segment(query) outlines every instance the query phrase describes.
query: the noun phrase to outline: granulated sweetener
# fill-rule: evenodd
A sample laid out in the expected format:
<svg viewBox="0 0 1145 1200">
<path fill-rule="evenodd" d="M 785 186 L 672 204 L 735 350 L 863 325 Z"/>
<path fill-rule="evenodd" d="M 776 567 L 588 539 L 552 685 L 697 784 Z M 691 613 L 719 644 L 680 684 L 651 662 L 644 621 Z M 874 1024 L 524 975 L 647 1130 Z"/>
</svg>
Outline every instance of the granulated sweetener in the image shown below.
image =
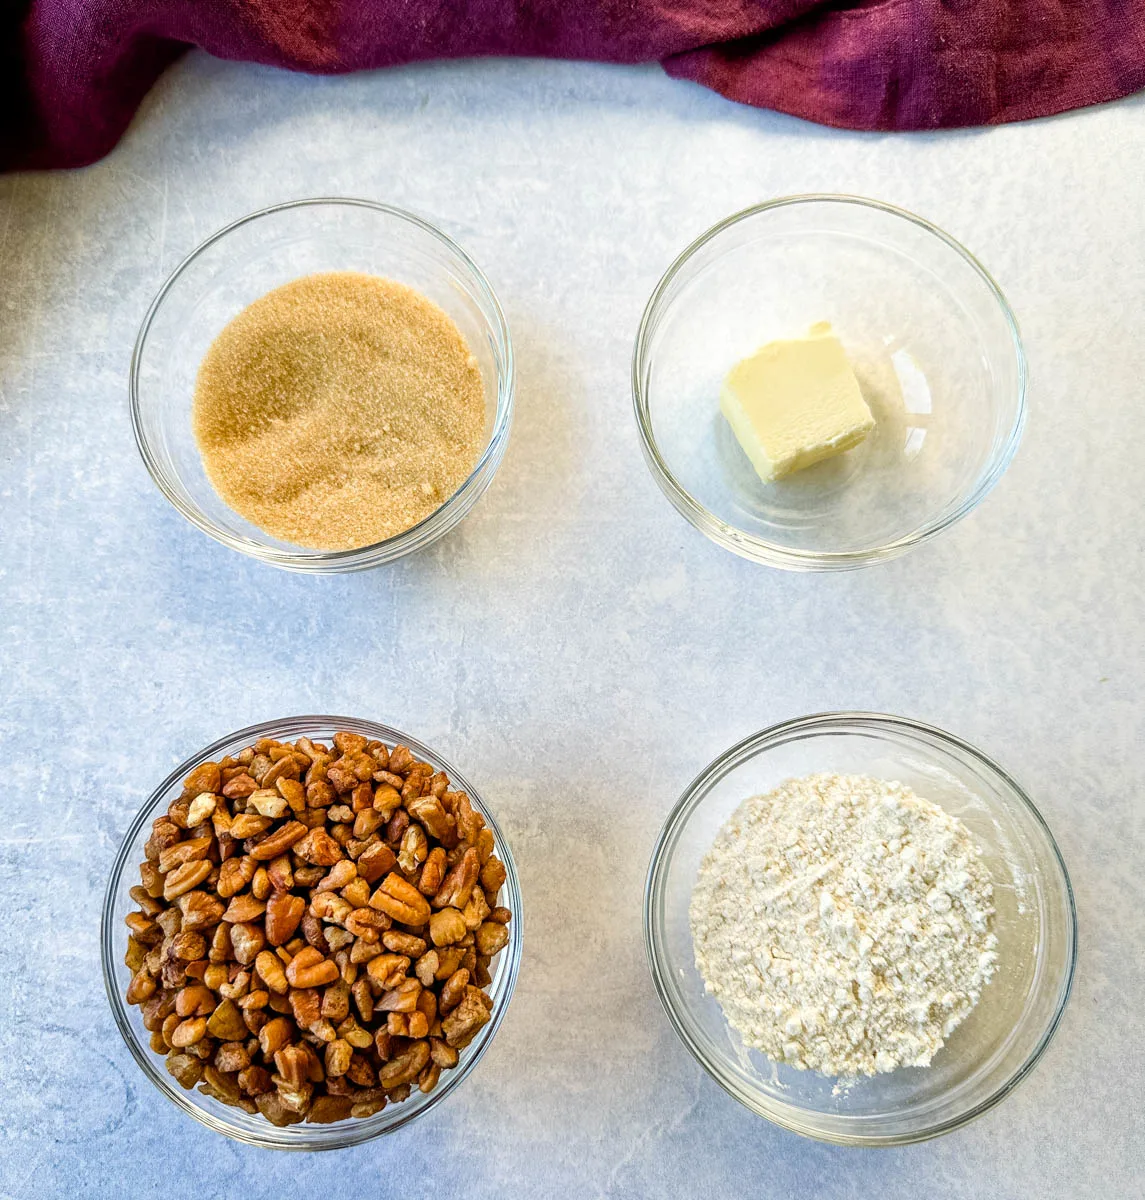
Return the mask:
<svg viewBox="0 0 1145 1200">
<path fill-rule="evenodd" d="M 484 444 L 485 402 L 480 368 L 455 323 L 428 299 L 401 283 L 355 272 L 331 272 L 302 277 L 272 291 L 239 313 L 214 340 L 200 367 L 193 404 L 193 428 L 208 478 L 223 500 L 242 516 L 275 537 L 310 549 L 354 549 L 395 536 L 426 518 L 457 490 L 472 470 Z"/>
</svg>

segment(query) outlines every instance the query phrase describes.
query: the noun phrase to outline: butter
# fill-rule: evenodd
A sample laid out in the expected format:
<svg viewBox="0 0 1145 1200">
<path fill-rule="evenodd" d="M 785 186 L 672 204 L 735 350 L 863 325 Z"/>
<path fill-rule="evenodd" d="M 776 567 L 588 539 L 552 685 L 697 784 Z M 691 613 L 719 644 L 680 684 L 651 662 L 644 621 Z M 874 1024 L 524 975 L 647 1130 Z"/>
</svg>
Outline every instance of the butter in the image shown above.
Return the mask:
<svg viewBox="0 0 1145 1200">
<path fill-rule="evenodd" d="M 842 347 L 826 321 L 813 326 L 805 338 L 772 341 L 734 366 L 725 378 L 721 392 L 721 410 L 762 481 L 770 482 L 858 445 L 876 425 Z"/>
</svg>

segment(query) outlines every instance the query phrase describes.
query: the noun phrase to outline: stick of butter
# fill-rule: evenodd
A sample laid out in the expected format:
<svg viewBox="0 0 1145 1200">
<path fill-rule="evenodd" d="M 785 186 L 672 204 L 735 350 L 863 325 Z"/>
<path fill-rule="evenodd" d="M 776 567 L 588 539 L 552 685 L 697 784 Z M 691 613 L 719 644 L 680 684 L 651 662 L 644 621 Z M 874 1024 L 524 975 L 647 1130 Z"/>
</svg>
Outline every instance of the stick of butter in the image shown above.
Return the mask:
<svg viewBox="0 0 1145 1200">
<path fill-rule="evenodd" d="M 725 378 L 721 392 L 721 410 L 763 482 L 767 483 L 851 448 L 863 440 L 876 425 L 838 338 L 833 335 L 829 323 L 814 324 L 805 338 L 772 341 L 734 366 Z"/>
</svg>

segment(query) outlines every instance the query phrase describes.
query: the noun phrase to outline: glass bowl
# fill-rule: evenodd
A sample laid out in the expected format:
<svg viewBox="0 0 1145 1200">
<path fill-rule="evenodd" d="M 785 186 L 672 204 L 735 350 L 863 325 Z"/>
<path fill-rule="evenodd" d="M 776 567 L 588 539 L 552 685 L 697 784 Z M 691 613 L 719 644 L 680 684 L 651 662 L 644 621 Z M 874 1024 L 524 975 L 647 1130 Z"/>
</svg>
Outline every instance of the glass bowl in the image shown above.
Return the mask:
<svg viewBox="0 0 1145 1200">
<path fill-rule="evenodd" d="M 156 789 L 133 820 L 116 857 L 104 898 L 101 920 L 101 959 L 105 988 L 118 1029 L 144 1075 L 173 1103 L 209 1128 L 244 1143 L 281 1150 L 324 1150 L 348 1147 L 393 1131 L 423 1115 L 457 1089 L 473 1070 L 495 1036 L 506 1013 L 518 973 L 522 950 L 520 883 L 511 851 L 490 809 L 466 778 L 429 747 L 400 731 L 374 722 L 338 716 L 297 716 L 266 722 L 232 733 L 200 751 L 179 766 Z M 144 860 L 144 848 L 152 822 L 182 790 L 182 779 L 200 763 L 238 752 L 263 736 L 289 741 L 304 736 L 328 742 L 338 730 L 352 731 L 392 746 L 405 743 L 418 758 L 447 773 L 455 787 L 466 792 L 494 835 L 496 853 L 507 869 L 502 901 L 513 911 L 508 944 L 491 963 L 492 982 L 486 990 L 494 1001 L 492 1017 L 462 1053 L 458 1067 L 442 1072 L 438 1086 L 426 1095 L 415 1089 L 407 1101 L 388 1105 L 370 1118 L 351 1119 L 329 1125 L 301 1124 L 278 1128 L 258 1114 L 252 1115 L 177 1084 L 167 1071 L 164 1058 L 151 1050 L 138 1006 L 128 1006 L 123 996 L 131 975 L 123 961 L 127 946 L 126 915 L 136 907 L 128 890 L 139 882 L 137 864 Z"/>
<path fill-rule="evenodd" d="M 882 203 L 849 196 L 804 195 L 781 199 L 734 214 L 704 234 L 677 258 L 659 282 L 645 310 L 635 346 L 632 371 L 633 396 L 645 457 L 658 484 L 678 511 L 715 543 L 759 563 L 796 570 L 842 570 L 889 559 L 934 536 L 970 512 L 998 481 L 1017 450 L 1025 415 L 1026 369 L 1018 328 L 1001 290 L 974 257 L 952 238 L 919 217 Z M 762 484 L 719 409 L 721 381 L 731 366 L 774 338 L 800 336 L 824 320 L 842 341 L 878 425 L 858 447 L 770 485 Z"/>
<path fill-rule="evenodd" d="M 747 738 L 717 758 L 688 787 L 669 815 L 654 850 L 645 892 L 644 930 L 653 981 L 671 1022 L 688 1049 L 724 1089 L 754 1112 L 789 1130 L 832 1143 L 873 1146 L 917 1142 L 957 1128 L 996 1105 L 1033 1069 L 1055 1031 L 1070 993 L 1076 955 L 1076 918 L 1071 887 L 1061 855 L 1044 821 L 1017 783 L 977 749 L 942 731 L 898 717 L 861 713 L 814 715 L 782 724 Z M 759 1051 L 746 1048 L 704 986 L 694 963 L 688 909 L 700 863 L 724 821 L 746 798 L 769 791 L 787 779 L 819 772 L 851 773 L 901 781 L 965 822 L 982 851 L 994 885 L 999 965 L 974 1011 L 957 1027 L 928 1068 L 908 1068 L 846 1082 L 772 1062 Z"/>
<path fill-rule="evenodd" d="M 148 470 L 161 491 L 182 515 L 224 545 L 281 568 L 314 573 L 348 572 L 377 566 L 429 545 L 457 525 L 492 481 L 508 444 L 514 393 L 514 362 L 509 330 L 495 294 L 481 271 L 457 244 L 425 220 L 393 207 L 359 199 L 315 198 L 276 205 L 244 217 L 211 236 L 176 268 L 152 303 L 136 341 L 130 369 L 130 409 L 136 441 Z M 213 339 L 239 311 L 274 288 L 309 273 L 353 270 L 395 279 L 421 292 L 453 318 L 479 363 L 485 387 L 486 417 L 485 446 L 472 472 L 454 494 L 420 524 L 379 543 L 345 551 L 314 551 L 277 539 L 238 515 L 219 497 L 206 476 L 192 429 L 191 410 L 197 370 Z"/>
</svg>

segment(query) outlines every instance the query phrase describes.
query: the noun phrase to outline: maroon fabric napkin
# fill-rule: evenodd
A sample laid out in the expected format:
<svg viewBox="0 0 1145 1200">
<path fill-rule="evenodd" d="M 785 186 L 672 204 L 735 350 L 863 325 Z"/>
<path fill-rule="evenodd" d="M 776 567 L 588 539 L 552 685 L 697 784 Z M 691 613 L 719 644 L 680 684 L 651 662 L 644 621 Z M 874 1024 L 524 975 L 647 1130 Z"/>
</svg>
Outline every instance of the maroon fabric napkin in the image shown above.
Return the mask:
<svg viewBox="0 0 1145 1200">
<path fill-rule="evenodd" d="M 489 55 L 535 55 L 626 62 L 661 60 L 669 74 L 703 84 L 739 101 L 829 124 L 861 129 L 904 130 L 997 123 L 1041 116 L 1145 89 L 1145 0 L 481 0 L 0 0 L 0 168 L 74 166 L 94 161 L 113 147 L 155 77 L 186 47 L 196 45 L 221 58 L 246 60 L 314 73 L 337 73 L 434 58 Z"/>
</svg>

